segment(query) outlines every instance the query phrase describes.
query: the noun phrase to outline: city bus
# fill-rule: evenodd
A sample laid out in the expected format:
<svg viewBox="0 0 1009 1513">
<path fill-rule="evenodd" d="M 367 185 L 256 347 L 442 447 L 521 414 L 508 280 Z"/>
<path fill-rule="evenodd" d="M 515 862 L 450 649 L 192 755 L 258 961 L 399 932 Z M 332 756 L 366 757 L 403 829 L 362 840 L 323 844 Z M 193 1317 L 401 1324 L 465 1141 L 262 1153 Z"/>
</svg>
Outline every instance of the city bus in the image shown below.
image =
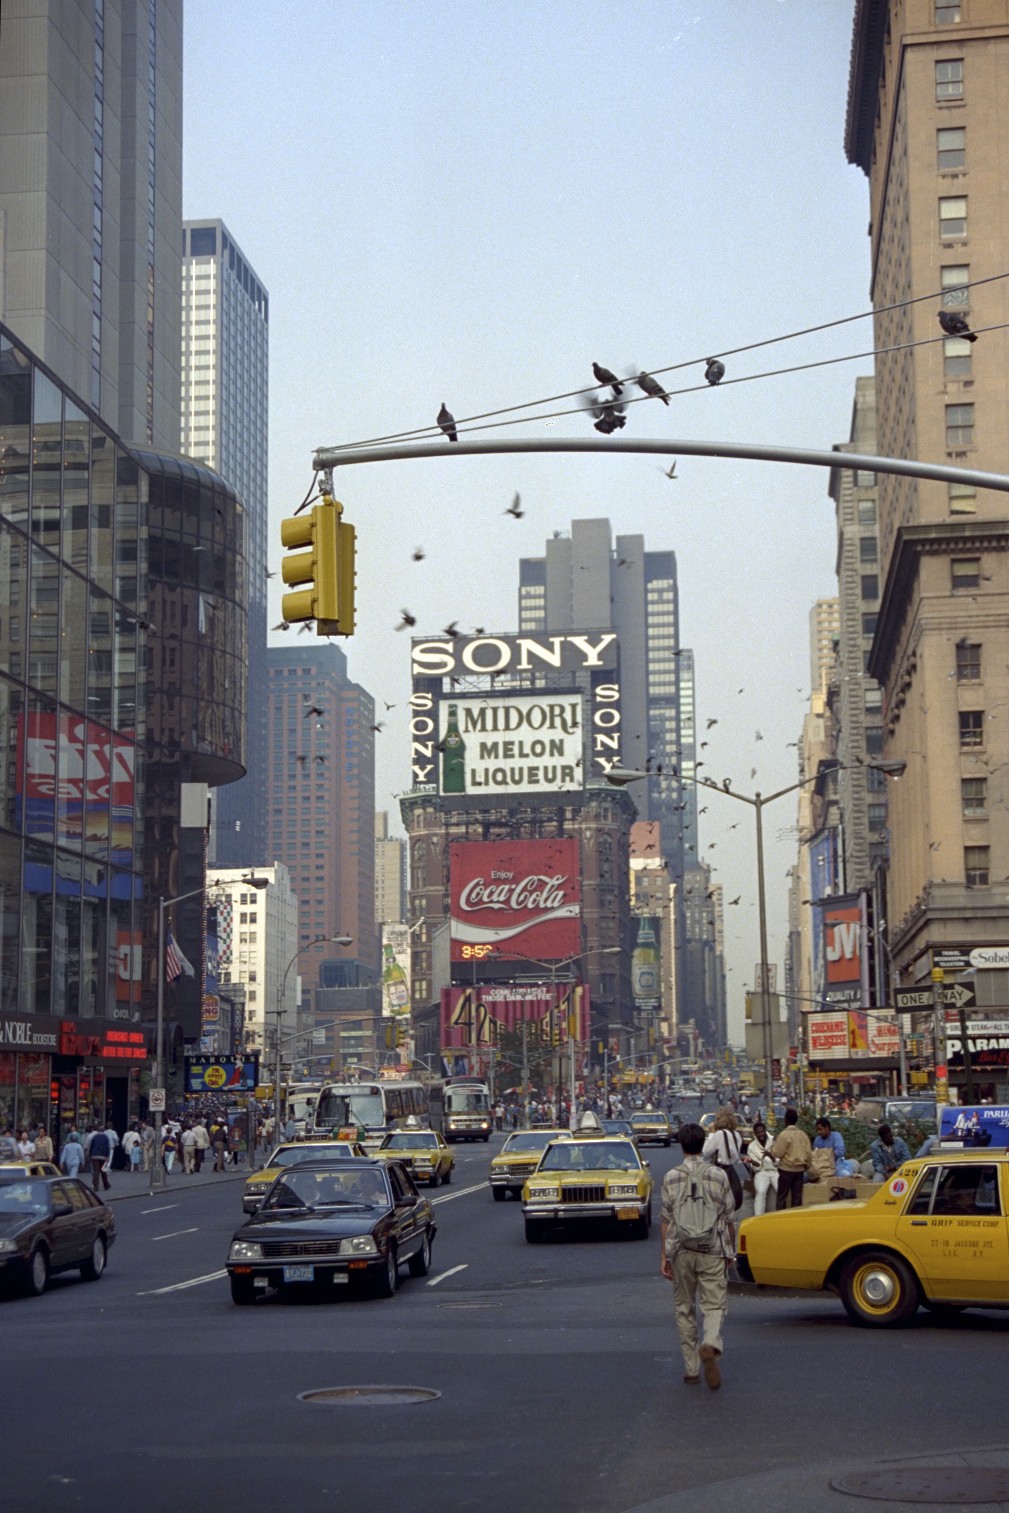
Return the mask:
<svg viewBox="0 0 1009 1513">
<path fill-rule="evenodd" d="M 443 1086 L 442 1132 L 449 1144 L 461 1139 L 488 1141 L 493 1126 L 489 1085 L 477 1078 L 459 1076 L 445 1079 Z"/>
<path fill-rule="evenodd" d="M 369 1151 L 378 1148 L 387 1133 L 403 1126 L 409 1118 L 426 1127 L 429 1122 L 429 1102 L 427 1090 L 422 1083 L 414 1081 L 376 1081 L 361 1082 L 327 1082 L 321 1086 L 314 1112 L 314 1134 L 324 1136 L 354 1124 L 365 1131 L 360 1143 Z"/>
<path fill-rule="evenodd" d="M 293 1119 L 296 1126 L 296 1134 L 299 1138 L 310 1132 L 313 1126 L 314 1111 L 322 1084 L 319 1080 L 290 1082 L 284 1090 L 284 1114 L 277 1137 L 281 1139 L 288 1120 Z"/>
</svg>

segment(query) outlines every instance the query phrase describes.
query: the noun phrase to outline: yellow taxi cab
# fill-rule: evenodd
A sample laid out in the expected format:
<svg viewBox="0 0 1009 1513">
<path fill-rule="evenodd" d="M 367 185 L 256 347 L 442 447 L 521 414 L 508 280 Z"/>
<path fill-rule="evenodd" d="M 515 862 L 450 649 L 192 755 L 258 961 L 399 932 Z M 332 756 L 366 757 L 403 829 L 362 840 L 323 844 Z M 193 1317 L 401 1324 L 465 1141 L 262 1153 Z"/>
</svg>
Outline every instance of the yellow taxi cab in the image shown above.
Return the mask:
<svg viewBox="0 0 1009 1513">
<path fill-rule="evenodd" d="M 672 1128 L 666 1112 L 650 1109 L 630 1113 L 630 1121 L 632 1132 L 638 1145 L 649 1143 L 658 1143 L 668 1148 L 671 1144 L 673 1136 Z"/>
<path fill-rule="evenodd" d="M 526 1240 L 532 1244 L 541 1241 L 551 1227 L 589 1220 L 610 1219 L 627 1228 L 634 1239 L 645 1239 L 650 1231 L 653 1178 L 631 1138 L 600 1135 L 585 1137 L 579 1134 L 550 1142 L 522 1190 Z"/>
<path fill-rule="evenodd" d="M 388 1134 L 373 1155 L 379 1159 L 395 1159 L 403 1164 L 417 1183 L 425 1182 L 432 1187 L 451 1182 L 455 1159 L 454 1153 L 440 1133 L 419 1127 L 406 1127 Z"/>
<path fill-rule="evenodd" d="M 349 1157 L 364 1157 L 367 1153 L 354 1141 L 325 1139 L 321 1141 L 294 1141 L 281 1143 L 270 1155 L 264 1168 L 254 1172 L 246 1179 L 243 1191 L 243 1211 L 250 1214 L 257 1211 L 267 1191 L 281 1171 L 300 1162 L 322 1159 Z"/>
<path fill-rule="evenodd" d="M 939 1147 L 927 1156 L 907 1161 L 868 1198 L 782 1211 L 744 1220 L 739 1232 L 737 1267 L 743 1280 L 761 1285 L 837 1292 L 852 1322 L 873 1328 L 905 1323 L 921 1305 L 934 1312 L 953 1312 L 968 1307 L 1009 1308 L 1009 1149 L 948 1150 Z"/>
<path fill-rule="evenodd" d="M 551 1141 L 570 1138 L 568 1130 L 539 1128 L 532 1130 L 517 1131 L 508 1136 L 502 1149 L 491 1161 L 488 1180 L 495 1201 L 503 1201 L 509 1192 L 520 1198 L 526 1179 L 535 1169 L 546 1147 Z"/>
<path fill-rule="evenodd" d="M 17 1176 L 27 1176 L 37 1178 L 58 1176 L 62 1174 L 59 1166 L 52 1162 L 29 1158 L 22 1160 L 5 1159 L 0 1165 L 0 1177 L 8 1173 Z"/>
</svg>

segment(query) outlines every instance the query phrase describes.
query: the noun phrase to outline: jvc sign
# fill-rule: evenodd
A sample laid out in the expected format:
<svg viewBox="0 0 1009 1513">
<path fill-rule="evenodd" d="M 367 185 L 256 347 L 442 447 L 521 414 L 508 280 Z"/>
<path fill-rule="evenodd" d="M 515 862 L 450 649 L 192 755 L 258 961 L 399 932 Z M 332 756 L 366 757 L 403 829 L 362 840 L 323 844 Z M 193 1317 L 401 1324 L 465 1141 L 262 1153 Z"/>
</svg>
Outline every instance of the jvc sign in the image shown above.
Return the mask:
<svg viewBox="0 0 1009 1513">
<path fill-rule="evenodd" d="M 823 931 L 823 971 L 822 998 L 829 1005 L 858 1007 L 867 1000 L 867 984 L 863 951 L 865 915 L 864 897 L 860 896 L 823 900 L 818 903 Z"/>
</svg>

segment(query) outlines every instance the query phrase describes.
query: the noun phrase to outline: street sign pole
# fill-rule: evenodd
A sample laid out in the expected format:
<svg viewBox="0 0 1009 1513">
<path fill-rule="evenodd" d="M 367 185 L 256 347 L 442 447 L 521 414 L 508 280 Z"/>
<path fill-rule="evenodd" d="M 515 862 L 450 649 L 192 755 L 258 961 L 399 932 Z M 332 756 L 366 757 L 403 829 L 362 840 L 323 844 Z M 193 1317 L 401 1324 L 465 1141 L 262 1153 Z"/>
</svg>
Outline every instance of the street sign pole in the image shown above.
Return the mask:
<svg viewBox="0 0 1009 1513">
<path fill-rule="evenodd" d="M 949 1103 L 948 1068 L 947 1063 L 944 1016 L 943 969 L 933 967 L 931 973 L 932 982 L 933 1040 L 935 1091 L 937 1105 L 945 1105 Z"/>
<path fill-rule="evenodd" d="M 965 1010 L 961 1007 L 958 1013 L 959 1024 L 965 1079 L 966 1102 L 970 1105 L 974 1105 L 975 1099 L 970 1049 L 968 1043 L 968 1036 Z"/>
</svg>

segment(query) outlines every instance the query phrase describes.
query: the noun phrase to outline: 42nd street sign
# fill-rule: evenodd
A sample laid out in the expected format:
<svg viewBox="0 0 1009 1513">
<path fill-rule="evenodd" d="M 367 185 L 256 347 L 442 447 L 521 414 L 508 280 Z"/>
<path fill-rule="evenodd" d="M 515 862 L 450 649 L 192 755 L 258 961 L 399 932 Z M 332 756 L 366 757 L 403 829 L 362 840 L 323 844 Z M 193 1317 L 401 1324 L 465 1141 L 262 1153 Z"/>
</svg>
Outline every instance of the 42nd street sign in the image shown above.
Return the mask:
<svg viewBox="0 0 1009 1513">
<path fill-rule="evenodd" d="M 933 990 L 929 987 L 918 989 L 893 989 L 894 1008 L 897 1013 L 907 1013 L 927 1011 L 933 1008 Z M 970 1009 L 976 1006 L 975 988 L 965 984 L 949 984 L 942 987 L 942 999 L 945 1006 L 957 1009 Z"/>
</svg>

